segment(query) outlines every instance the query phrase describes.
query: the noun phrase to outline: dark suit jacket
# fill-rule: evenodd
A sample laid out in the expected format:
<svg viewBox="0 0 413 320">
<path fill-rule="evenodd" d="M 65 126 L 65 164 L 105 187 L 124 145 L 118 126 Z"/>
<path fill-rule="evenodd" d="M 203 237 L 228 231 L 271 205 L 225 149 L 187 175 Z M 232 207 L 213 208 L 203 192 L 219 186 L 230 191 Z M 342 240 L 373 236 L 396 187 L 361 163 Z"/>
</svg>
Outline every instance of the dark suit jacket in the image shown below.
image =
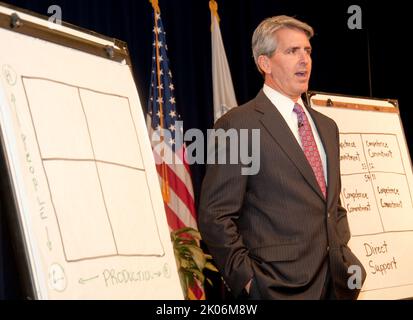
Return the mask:
<svg viewBox="0 0 413 320">
<path fill-rule="evenodd" d="M 202 236 L 225 280 L 235 296 L 239 296 L 249 280 L 253 278 L 252 291 L 255 299 L 320 299 L 328 269 L 338 298 L 351 299 L 358 297 L 359 290 L 350 290 L 347 285 L 349 265 L 361 265 L 364 282 L 365 272 L 360 262 L 346 246 L 350 238 L 350 233 L 345 209 L 341 206 L 339 196 L 341 188 L 339 161 L 339 142 L 338 128 L 333 120 L 307 107 L 312 117 L 324 146 L 327 157 L 328 177 L 327 200 L 323 195 L 312 170 L 301 148 L 284 119 L 262 90 L 256 98 L 244 105 L 232 110 L 217 122 L 215 128 L 230 129 L 260 129 L 260 172 L 252 176 L 241 175 L 242 164 L 208 165 L 202 187 L 199 211 L 199 226 Z M 248 146 L 251 150 L 251 138 Z"/>
</svg>

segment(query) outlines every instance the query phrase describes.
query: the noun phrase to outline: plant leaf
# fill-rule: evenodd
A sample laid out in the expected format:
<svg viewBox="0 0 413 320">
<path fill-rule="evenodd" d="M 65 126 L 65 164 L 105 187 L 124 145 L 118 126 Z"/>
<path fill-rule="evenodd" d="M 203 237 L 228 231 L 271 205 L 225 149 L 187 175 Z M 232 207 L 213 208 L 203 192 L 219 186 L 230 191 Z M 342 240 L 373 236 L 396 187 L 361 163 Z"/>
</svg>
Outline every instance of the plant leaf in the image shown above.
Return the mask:
<svg viewBox="0 0 413 320">
<path fill-rule="evenodd" d="M 204 268 L 207 261 L 203 252 L 201 248 L 194 246 L 189 246 L 188 248 L 192 254 L 192 257 L 199 270 L 202 271 Z"/>
<path fill-rule="evenodd" d="M 208 262 L 205 264 L 205 268 L 212 271 L 216 272 L 220 272 L 219 271 L 212 263 Z"/>
</svg>

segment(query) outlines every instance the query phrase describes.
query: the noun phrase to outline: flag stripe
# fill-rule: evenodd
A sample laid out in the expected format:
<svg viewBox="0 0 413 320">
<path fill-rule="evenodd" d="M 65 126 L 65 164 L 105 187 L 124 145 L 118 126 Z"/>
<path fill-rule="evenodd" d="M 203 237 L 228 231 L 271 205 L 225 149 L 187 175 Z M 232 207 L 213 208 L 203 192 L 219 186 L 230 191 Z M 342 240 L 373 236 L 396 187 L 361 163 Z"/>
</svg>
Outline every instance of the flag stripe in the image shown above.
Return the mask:
<svg viewBox="0 0 413 320">
<path fill-rule="evenodd" d="M 175 215 L 179 217 L 179 218 L 187 227 L 191 227 L 196 229 L 196 221 L 187 207 L 187 206 L 184 201 L 181 200 L 171 188 L 170 193 L 170 201 L 166 204 L 170 207 L 169 208 L 173 210 Z"/>
<path fill-rule="evenodd" d="M 169 225 L 170 229 L 175 230 L 177 230 L 186 227 L 186 226 L 175 213 L 166 203 L 164 206 L 165 208 L 168 225 Z"/>
<path fill-rule="evenodd" d="M 167 171 L 169 186 L 175 193 L 185 204 L 187 208 L 195 220 L 196 216 L 195 213 L 194 200 L 192 195 L 188 189 L 187 190 L 187 185 L 177 176 L 171 167 L 167 165 L 167 167 L 166 165 Z M 156 167 L 159 175 L 163 174 L 162 173 L 162 165 L 157 165 Z"/>
<path fill-rule="evenodd" d="M 182 162 L 183 163 L 186 170 L 189 175 L 189 177 L 191 180 L 192 181 L 191 176 L 191 172 L 190 167 L 186 160 L 187 153 L 186 149 L 186 145 L 184 144 L 182 145 L 184 146 L 175 152 L 177 156 Z M 192 182 L 191 184 L 190 184 L 192 188 Z M 183 177 L 180 178 L 183 180 L 185 180 L 181 178 Z"/>
<path fill-rule="evenodd" d="M 179 153 L 176 152 L 172 155 L 177 155 L 177 156 L 180 160 L 182 164 L 170 164 L 174 171 L 181 181 L 185 181 L 189 183 L 187 183 L 187 187 L 191 194 L 193 194 L 193 192 L 191 174 L 190 168 L 186 161 L 181 158 L 183 157 L 179 157 Z M 157 150 L 153 150 L 154 155 L 156 163 L 159 164 L 163 162 L 161 156 L 155 151 Z M 171 150 L 170 146 L 167 145 L 167 144 L 163 144 L 170 150 Z M 171 160 L 175 161 L 175 158 Z"/>
<path fill-rule="evenodd" d="M 181 197 L 182 200 L 187 202 L 187 206 L 191 213 L 194 218 L 196 218 L 196 214 L 194 200 L 192 182 L 188 164 L 185 165 L 166 165 L 168 182 L 169 186 L 173 188 L 177 194 Z M 156 167 L 159 175 L 162 175 L 162 164 L 160 164 L 162 159 L 158 153 L 154 149 L 154 155 L 157 163 Z"/>
</svg>

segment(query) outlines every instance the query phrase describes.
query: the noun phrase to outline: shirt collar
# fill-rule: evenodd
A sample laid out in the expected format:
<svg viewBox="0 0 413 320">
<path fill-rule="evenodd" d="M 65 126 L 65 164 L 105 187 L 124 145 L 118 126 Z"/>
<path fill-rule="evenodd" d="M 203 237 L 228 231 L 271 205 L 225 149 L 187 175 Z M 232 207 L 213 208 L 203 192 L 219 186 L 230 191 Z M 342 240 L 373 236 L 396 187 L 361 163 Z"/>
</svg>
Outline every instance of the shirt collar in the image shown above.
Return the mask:
<svg viewBox="0 0 413 320">
<path fill-rule="evenodd" d="M 264 85 L 263 90 L 266 95 L 278 110 L 283 116 L 284 118 L 289 117 L 291 117 L 291 113 L 293 112 L 295 102 L 288 97 L 282 94 L 276 90 L 265 84 Z M 303 102 L 301 96 L 297 102 L 298 103 L 305 109 Z"/>
</svg>

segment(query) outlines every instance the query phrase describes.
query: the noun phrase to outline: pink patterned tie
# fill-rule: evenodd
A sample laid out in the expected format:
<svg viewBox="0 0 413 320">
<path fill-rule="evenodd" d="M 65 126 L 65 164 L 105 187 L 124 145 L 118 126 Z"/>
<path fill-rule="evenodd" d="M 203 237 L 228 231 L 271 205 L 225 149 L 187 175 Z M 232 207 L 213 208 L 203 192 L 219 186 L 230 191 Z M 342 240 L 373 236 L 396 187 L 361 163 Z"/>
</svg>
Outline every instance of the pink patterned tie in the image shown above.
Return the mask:
<svg viewBox="0 0 413 320">
<path fill-rule="evenodd" d="M 293 110 L 297 115 L 298 120 L 299 134 L 302 145 L 303 150 L 306 157 L 313 170 L 318 183 L 325 198 L 326 198 L 326 185 L 322 163 L 315 139 L 309 122 L 303 108 L 300 104 L 296 103 Z"/>
</svg>

